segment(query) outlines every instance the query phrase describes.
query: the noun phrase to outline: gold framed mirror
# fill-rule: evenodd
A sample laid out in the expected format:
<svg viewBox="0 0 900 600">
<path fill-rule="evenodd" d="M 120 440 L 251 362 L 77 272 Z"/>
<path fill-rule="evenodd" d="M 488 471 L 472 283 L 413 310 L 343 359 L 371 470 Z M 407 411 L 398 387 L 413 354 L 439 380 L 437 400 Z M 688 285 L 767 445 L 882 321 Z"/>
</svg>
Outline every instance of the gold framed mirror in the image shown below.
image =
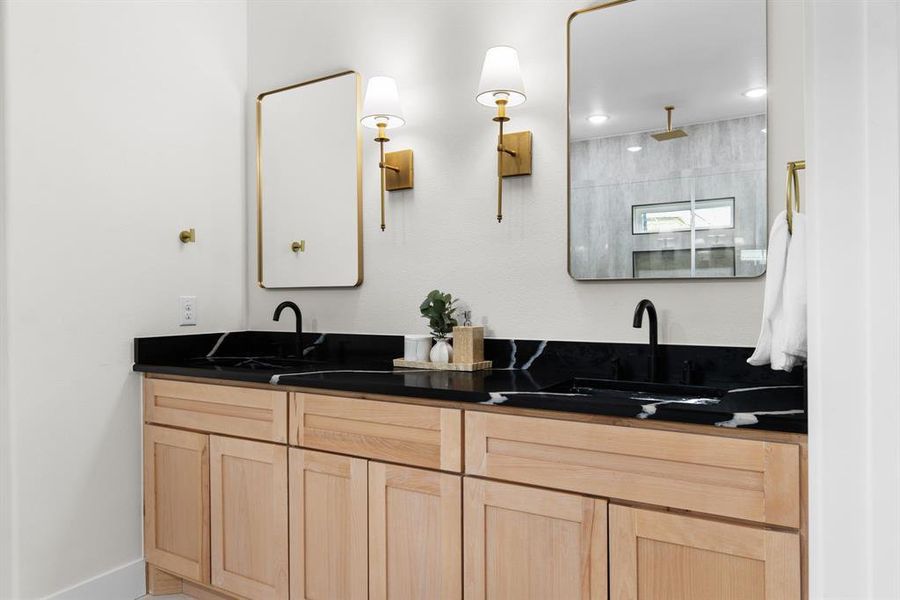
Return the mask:
<svg viewBox="0 0 900 600">
<path fill-rule="evenodd" d="M 352 287 L 360 285 L 363 278 L 362 245 L 362 152 L 360 124 L 360 75 L 353 71 L 346 71 L 261 93 L 256 102 L 257 148 L 257 256 L 258 284 L 264 288 Z"/>
<path fill-rule="evenodd" d="M 568 150 L 568 270 L 578 280 L 755 278 L 765 273 L 768 226 L 767 195 L 766 0 L 747 0 L 739 3 L 696 0 L 619 0 L 573 12 L 567 24 Z"/>
</svg>

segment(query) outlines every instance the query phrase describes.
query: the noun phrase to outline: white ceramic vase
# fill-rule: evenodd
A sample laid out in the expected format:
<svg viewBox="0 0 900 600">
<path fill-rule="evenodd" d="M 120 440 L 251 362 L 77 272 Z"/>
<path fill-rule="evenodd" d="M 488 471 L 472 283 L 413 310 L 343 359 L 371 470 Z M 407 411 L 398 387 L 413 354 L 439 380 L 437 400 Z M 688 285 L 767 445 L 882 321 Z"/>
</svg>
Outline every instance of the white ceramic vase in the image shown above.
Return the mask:
<svg viewBox="0 0 900 600">
<path fill-rule="evenodd" d="M 445 364 L 452 362 L 452 347 L 449 342 L 449 338 L 435 338 L 435 342 L 430 351 L 430 357 L 432 363 Z"/>
</svg>

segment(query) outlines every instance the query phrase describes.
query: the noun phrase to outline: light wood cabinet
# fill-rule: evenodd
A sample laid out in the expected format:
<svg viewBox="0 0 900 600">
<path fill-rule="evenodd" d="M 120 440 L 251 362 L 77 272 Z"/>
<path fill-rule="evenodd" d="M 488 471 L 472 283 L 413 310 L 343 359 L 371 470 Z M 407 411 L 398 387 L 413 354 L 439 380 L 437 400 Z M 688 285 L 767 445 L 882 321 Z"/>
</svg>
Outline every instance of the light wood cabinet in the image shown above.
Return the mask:
<svg viewBox="0 0 900 600">
<path fill-rule="evenodd" d="M 231 438 L 210 436 L 210 451 L 212 584 L 225 590 L 255 600 L 286 600 L 288 596 L 288 497 L 287 447 L 279 445 Z"/>
<path fill-rule="evenodd" d="M 153 423 L 220 434 L 285 443 L 287 439 L 287 396 L 286 392 L 222 385 L 214 385 L 162 379 L 145 379 L 143 393 L 145 420 Z"/>
<path fill-rule="evenodd" d="M 369 462 L 369 600 L 461 600 L 462 552 L 461 476 L 375 462 Z"/>
<path fill-rule="evenodd" d="M 805 440 L 800 436 L 762 432 L 712 432 L 699 426 L 634 425 L 617 421 L 588 422 L 436 406 L 322 394 L 153 378 L 145 380 L 144 474 L 145 555 L 150 568 L 149 588 L 157 594 L 182 588 L 198 597 L 270 600 L 767 600 L 805 599 Z"/>
<path fill-rule="evenodd" d="M 610 582 L 611 600 L 798 600 L 801 596 L 800 543 L 798 534 L 768 530 L 667 513 L 614 505 L 609 508 L 610 548 Z"/>
<path fill-rule="evenodd" d="M 530 488 L 523 486 L 466 478 L 464 486 L 464 534 L 465 600 L 555 599 L 578 600 L 606 600 L 607 594 L 607 501 L 561 492 Z"/>
<path fill-rule="evenodd" d="M 479 412 L 467 412 L 465 417 L 466 473 L 587 494 L 798 528 L 800 524 L 800 458 L 798 445 L 646 429 Z"/>
<path fill-rule="evenodd" d="M 209 512 L 209 436 L 202 434 L 146 425 L 144 429 L 144 548 L 146 560 L 175 574 L 197 581 L 208 583 L 210 579 Z"/>
<path fill-rule="evenodd" d="M 367 460 L 292 448 L 289 455 L 290 489 L 290 552 L 291 600 L 366 600 L 368 593 L 367 521 L 368 517 L 368 467 Z"/>
<path fill-rule="evenodd" d="M 428 468 L 459 472 L 462 468 L 462 414 L 460 410 L 305 393 L 293 393 L 290 402 L 290 443 L 296 445 L 315 449 Z"/>
</svg>

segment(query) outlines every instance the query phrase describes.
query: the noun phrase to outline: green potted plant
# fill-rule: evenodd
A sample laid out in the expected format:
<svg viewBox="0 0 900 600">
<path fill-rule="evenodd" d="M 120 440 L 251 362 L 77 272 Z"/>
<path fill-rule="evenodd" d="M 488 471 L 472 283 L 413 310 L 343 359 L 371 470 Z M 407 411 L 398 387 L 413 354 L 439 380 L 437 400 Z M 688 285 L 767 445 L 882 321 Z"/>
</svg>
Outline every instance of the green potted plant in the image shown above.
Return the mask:
<svg viewBox="0 0 900 600">
<path fill-rule="evenodd" d="M 454 317 L 456 300 L 448 293 L 443 293 L 438 290 L 432 290 L 420 306 L 420 311 L 423 317 L 428 319 L 429 324 L 435 343 L 430 352 L 431 361 L 435 363 L 448 363 L 452 361 L 452 349 L 448 341 L 453 329 L 458 323 Z"/>
</svg>

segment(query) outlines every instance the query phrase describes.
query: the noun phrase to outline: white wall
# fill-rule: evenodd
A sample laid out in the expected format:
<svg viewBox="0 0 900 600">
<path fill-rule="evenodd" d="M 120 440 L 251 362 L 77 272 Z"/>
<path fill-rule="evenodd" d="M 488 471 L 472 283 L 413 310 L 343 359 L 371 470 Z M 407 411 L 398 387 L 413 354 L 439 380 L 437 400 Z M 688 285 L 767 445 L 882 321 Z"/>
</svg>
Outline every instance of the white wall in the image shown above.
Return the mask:
<svg viewBox="0 0 900 600">
<path fill-rule="evenodd" d="M 807 39 L 808 106 L 807 209 L 810 221 L 809 268 L 810 519 L 811 599 L 884 600 L 900 598 L 900 315 L 900 176 L 900 5 L 894 1 L 875 0 L 867 2 L 807 2 L 805 32 Z"/>
<path fill-rule="evenodd" d="M 388 194 L 387 232 L 378 231 L 377 146 L 366 131 L 364 149 L 364 283 L 357 289 L 286 291 L 249 290 L 249 325 L 256 328 L 291 328 L 291 322 L 271 323 L 271 312 L 277 302 L 289 297 L 301 305 L 308 328 L 321 331 L 400 333 L 425 330 L 416 306 L 434 286 L 464 298 L 473 308 L 476 322 L 486 321 L 492 336 L 644 342 L 647 334 L 630 327 L 634 305 L 644 296 L 654 300 L 661 313 L 661 340 L 668 343 L 754 345 L 761 315 L 763 280 L 703 282 L 575 282 L 566 271 L 566 19 L 571 12 L 592 2 L 464 2 L 346 2 L 257 0 L 249 4 L 249 70 L 248 103 L 261 91 L 351 67 L 367 77 L 384 73 L 398 78 L 407 126 L 393 131 L 389 149 L 414 148 L 416 189 Z M 803 157 L 800 2 L 769 1 L 769 150 L 771 219 L 783 204 L 784 162 Z M 496 132 L 490 110 L 475 103 L 474 94 L 485 49 L 501 43 L 518 47 L 529 102 L 512 110 L 508 131 L 531 129 L 534 133 L 534 175 L 505 182 L 503 224 L 494 219 L 496 200 Z M 248 114 L 248 281 L 255 281 L 253 119 Z"/>
<path fill-rule="evenodd" d="M 11 598 L 12 564 L 11 554 L 12 550 L 11 468 L 10 433 L 8 382 L 7 335 L 8 326 L 7 309 L 6 243 L 8 227 L 5 208 L 6 200 L 5 156 L 9 153 L 5 133 L 5 80 L 6 48 L 2 41 L 6 39 L 7 3 L 0 0 L 0 599 Z"/>
<path fill-rule="evenodd" d="M 140 378 L 131 372 L 133 336 L 183 332 L 177 325 L 179 295 L 198 295 L 199 331 L 241 328 L 243 323 L 245 279 L 244 186 L 244 134 L 246 58 L 246 4 L 242 2 L 13 1 L 4 6 L 5 116 L 5 241 L 7 318 L 2 338 L 8 346 L 4 406 L 9 416 L 10 472 L 12 576 L 6 593 L 16 599 L 40 598 L 141 558 Z M 183 247 L 176 235 L 183 227 L 196 227 L 199 242 Z"/>
</svg>

